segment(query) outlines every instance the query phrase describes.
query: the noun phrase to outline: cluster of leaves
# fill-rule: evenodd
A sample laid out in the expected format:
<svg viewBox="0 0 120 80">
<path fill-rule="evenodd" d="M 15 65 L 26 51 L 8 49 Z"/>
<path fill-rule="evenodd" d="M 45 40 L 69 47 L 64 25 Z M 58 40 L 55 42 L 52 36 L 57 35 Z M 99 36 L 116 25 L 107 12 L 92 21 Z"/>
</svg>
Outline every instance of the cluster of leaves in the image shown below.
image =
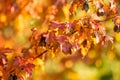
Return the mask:
<svg viewBox="0 0 120 80">
<path fill-rule="evenodd" d="M 110 0 L 110 1 L 109 5 L 105 5 L 102 1 L 99 0 L 95 1 L 94 0 L 90 2 L 97 7 L 96 8 L 98 9 L 96 11 L 96 13 L 94 13 L 90 16 L 85 16 L 79 19 L 71 21 L 65 22 L 51 21 L 48 28 L 48 31 L 39 35 L 38 40 L 36 44 L 39 47 L 45 47 L 47 49 L 53 49 L 54 53 L 59 49 L 61 51 L 66 54 L 70 54 L 75 53 L 78 51 L 85 56 L 91 47 L 93 47 L 98 44 L 103 46 L 104 45 L 108 42 L 110 41 L 111 43 L 113 42 L 113 38 L 107 35 L 105 29 L 103 22 L 106 20 L 107 20 L 112 17 L 114 17 L 114 23 L 117 25 L 117 21 L 119 24 L 118 18 L 119 16 L 115 17 L 116 15 L 117 15 L 117 10 L 116 3 L 112 0 Z M 71 5 L 70 9 L 71 15 L 75 13 L 75 10 L 79 7 L 83 7 L 81 8 L 87 12 L 89 11 L 89 7 L 88 2 L 87 0 L 74 0 Z M 119 26 L 115 26 L 114 30 L 115 32 L 119 32 Z M 105 20 L 102 21 L 99 17 L 100 16 L 105 16 Z"/>
<path fill-rule="evenodd" d="M 104 21 L 111 19 L 113 19 L 114 25 L 115 23 L 114 30 L 116 32 L 120 32 L 120 17 L 118 13 L 116 2 L 114 0 L 110 0 L 108 5 L 107 5 L 101 0 L 90 0 L 92 1 L 86 0 L 72 0 L 70 6 L 69 10 L 70 12 L 70 16 L 72 16 L 77 13 L 76 12 L 77 9 L 80 8 L 87 13 L 90 11 L 89 8 L 90 7 L 89 3 L 90 3 L 96 8 L 95 12 L 92 13 L 91 16 L 87 16 L 87 15 L 78 19 L 72 20 L 68 20 L 67 22 L 63 22 L 56 20 L 56 16 L 58 11 L 58 8 L 61 6 L 65 6 L 63 5 L 68 4 L 67 1 L 63 0 L 57 0 L 55 4 L 50 7 L 50 9 L 45 17 L 45 23 L 47 20 L 49 24 L 48 26 L 48 30 L 45 32 L 41 33 L 35 28 L 32 29 L 32 33 L 30 37 L 31 46 L 27 49 L 25 49 L 23 48 L 20 53 L 24 53 L 21 55 L 23 56 L 16 56 L 14 57 L 10 60 L 8 60 L 7 55 L 13 53 L 18 53 L 20 52 L 16 52 L 17 50 L 6 48 L 1 48 L 0 51 L 0 70 L 2 73 L 2 75 L 0 75 L 0 79 L 2 79 L 7 80 L 7 79 L 11 80 L 15 80 L 19 79 L 22 80 L 26 80 L 32 73 L 32 69 L 35 67 L 34 60 L 41 57 L 45 59 L 47 58 L 47 52 L 50 52 L 53 57 L 59 52 L 61 52 L 67 55 L 79 54 L 83 55 L 80 57 L 83 58 L 88 55 L 87 54 L 91 48 L 93 48 L 97 46 L 101 47 L 105 45 L 108 45 L 110 42 L 112 45 L 113 41 L 113 38 L 108 35 L 107 35 L 104 24 Z M 19 14 L 20 10 L 26 6 L 29 1 L 30 0 L 26 0 L 23 4 L 22 2 L 18 2 L 17 3 L 11 0 L 6 3 L 2 2 L 3 6 L 10 4 L 10 6 L 5 7 L 5 9 L 2 7 L 0 10 L 6 10 L 2 13 L 8 14 L 9 11 L 11 16 L 12 15 Z M 3 20 L 4 21 L 0 22 L 0 25 L 6 25 L 6 24 L 3 18 Z M 11 21 L 15 16 L 13 16 L 13 18 L 8 15 L 8 19 L 9 17 Z M 18 7 L 17 4 L 21 4 L 22 3 L 22 5 Z M 104 20 L 100 19 L 100 17 L 104 17 Z M 36 13 L 36 15 L 38 19 L 38 15 Z M 26 75 L 21 75 L 24 74 Z"/>
<path fill-rule="evenodd" d="M 9 79 L 10 80 L 16 80 L 20 78 L 22 80 L 26 79 L 28 77 L 23 77 L 26 75 L 22 76 L 21 74 L 25 73 L 26 74 L 29 76 L 32 74 L 32 70 L 35 65 L 33 64 L 32 59 L 28 58 L 30 59 L 27 59 L 23 57 L 19 56 L 15 56 L 11 61 L 9 59 L 8 61 L 7 54 L 15 53 L 14 52 L 14 50 L 12 49 L 4 48 L 6 49 L 1 49 L 0 52 L 0 62 L 2 74 L 1 79 L 3 79 L 3 78 L 7 80 Z"/>
</svg>

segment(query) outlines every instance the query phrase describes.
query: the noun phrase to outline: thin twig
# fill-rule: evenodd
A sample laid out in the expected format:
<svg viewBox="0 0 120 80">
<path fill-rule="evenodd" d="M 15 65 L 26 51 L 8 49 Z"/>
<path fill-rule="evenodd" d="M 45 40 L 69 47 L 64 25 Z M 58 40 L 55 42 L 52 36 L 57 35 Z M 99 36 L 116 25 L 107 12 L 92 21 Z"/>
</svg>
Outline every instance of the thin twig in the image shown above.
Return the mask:
<svg viewBox="0 0 120 80">
<path fill-rule="evenodd" d="M 35 59 L 41 56 L 47 52 L 49 50 L 46 50 L 44 51 L 38 55 L 33 59 Z"/>
</svg>

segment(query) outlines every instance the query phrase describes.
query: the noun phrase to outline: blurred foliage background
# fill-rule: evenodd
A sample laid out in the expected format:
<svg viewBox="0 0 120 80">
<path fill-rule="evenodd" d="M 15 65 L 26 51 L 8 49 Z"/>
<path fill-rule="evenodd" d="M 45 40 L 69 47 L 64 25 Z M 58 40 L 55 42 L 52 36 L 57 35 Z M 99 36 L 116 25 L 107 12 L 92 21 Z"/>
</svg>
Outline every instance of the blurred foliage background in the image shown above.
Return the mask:
<svg viewBox="0 0 120 80">
<path fill-rule="evenodd" d="M 23 48 L 27 48 L 30 46 L 29 37 L 31 34 L 31 28 L 37 27 L 39 33 L 41 33 L 47 31 L 47 26 L 49 25 L 49 21 L 53 20 L 65 22 L 69 20 L 73 20 L 78 19 L 86 15 L 89 16 L 94 12 L 94 8 L 93 8 L 91 3 L 89 3 L 90 7 L 90 11 L 87 13 L 81 9 L 77 9 L 76 14 L 71 18 L 69 11 L 71 0 L 0 0 L 0 47 L 11 48 L 18 50 L 18 53 Z M 112 48 L 106 47 L 101 47 L 101 50 L 96 49 L 94 50 L 91 49 L 88 54 L 88 58 L 82 59 L 80 59 L 74 55 L 74 57 L 62 55 L 59 51 L 58 55 L 53 58 L 51 56 L 44 62 L 40 59 L 39 58 L 34 61 L 36 65 L 36 67 L 34 68 L 32 76 L 31 75 L 30 80 L 120 80 L 120 33 L 116 33 L 113 31 L 114 25 L 114 24 L 111 19 L 104 22 L 105 28 L 108 34 L 114 38 L 114 42 Z M 120 7 L 119 2 L 119 0 L 115 0 L 117 1 L 118 8 Z M 107 5 L 108 1 L 109 0 L 103 0 Z M 54 5 L 55 4 L 59 4 L 58 5 L 57 9 Z M 55 13 L 55 17 L 51 14 Z M 20 54 L 11 54 L 14 55 L 18 55 Z M 56 2 L 59 1 L 59 3 Z"/>
</svg>

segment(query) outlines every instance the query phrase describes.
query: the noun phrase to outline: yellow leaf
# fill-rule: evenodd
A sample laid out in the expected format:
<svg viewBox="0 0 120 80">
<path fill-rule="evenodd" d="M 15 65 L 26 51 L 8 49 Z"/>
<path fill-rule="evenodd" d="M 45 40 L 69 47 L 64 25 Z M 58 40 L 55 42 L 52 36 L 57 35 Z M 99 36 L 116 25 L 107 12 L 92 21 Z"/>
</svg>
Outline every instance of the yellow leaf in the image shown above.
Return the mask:
<svg viewBox="0 0 120 80">
<path fill-rule="evenodd" d="M 86 56 L 88 51 L 86 47 L 85 49 L 82 45 L 81 48 L 82 51 L 81 52 L 84 58 L 85 55 Z"/>
<path fill-rule="evenodd" d="M 62 10 L 63 10 L 66 20 L 69 20 L 69 12 L 70 4 L 66 4 L 63 8 Z"/>
<path fill-rule="evenodd" d="M 45 63 L 40 59 L 38 58 L 34 60 L 34 64 L 37 65 L 43 65 Z"/>
<path fill-rule="evenodd" d="M 92 36 L 92 39 L 95 46 L 97 43 L 97 42 L 96 38 L 93 38 Z"/>
</svg>

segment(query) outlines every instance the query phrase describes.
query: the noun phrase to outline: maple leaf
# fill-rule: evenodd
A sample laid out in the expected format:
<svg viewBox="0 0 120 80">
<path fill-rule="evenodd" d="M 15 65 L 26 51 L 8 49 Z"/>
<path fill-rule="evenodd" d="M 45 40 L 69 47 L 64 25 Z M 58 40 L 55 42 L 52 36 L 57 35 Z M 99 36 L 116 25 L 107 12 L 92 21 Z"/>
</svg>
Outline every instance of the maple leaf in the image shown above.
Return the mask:
<svg viewBox="0 0 120 80">
<path fill-rule="evenodd" d="M 106 35 L 106 41 L 111 41 L 109 42 L 113 43 L 113 38 L 110 36 Z"/>
<path fill-rule="evenodd" d="M 72 44 L 68 42 L 64 42 L 62 45 L 62 49 L 63 53 L 67 54 L 67 53 L 71 54 L 72 53 L 71 48 L 72 48 Z"/>
<path fill-rule="evenodd" d="M 91 15 L 91 19 L 98 21 L 102 21 L 101 20 L 98 16 L 98 15 L 94 13 Z"/>
<path fill-rule="evenodd" d="M 65 43 L 63 42 L 68 41 L 69 37 L 68 39 L 68 36 L 62 35 L 60 35 L 56 37 L 57 42 L 60 44 Z"/>
<path fill-rule="evenodd" d="M 116 2 L 114 0 L 110 0 L 110 10 L 114 13 L 112 14 L 116 14 L 118 12 L 117 9 Z"/>
<path fill-rule="evenodd" d="M 49 32 L 51 33 L 46 34 L 46 38 L 45 41 L 47 45 L 53 44 L 55 41 L 55 39 L 56 37 L 54 32 Z"/>
<path fill-rule="evenodd" d="M 21 56 L 16 56 L 13 62 L 13 65 L 17 66 L 21 66 L 25 64 L 25 62 L 24 58 L 20 57 Z"/>
<path fill-rule="evenodd" d="M 75 48 L 75 51 L 79 49 L 80 48 L 80 44 L 76 41 L 73 43 L 73 47 Z"/>
<path fill-rule="evenodd" d="M 92 28 L 95 30 L 98 30 L 99 28 L 97 22 L 93 21 L 90 22 Z"/>
<path fill-rule="evenodd" d="M 113 42 L 113 38 L 107 35 L 104 36 L 102 36 L 100 42 L 101 46 L 102 45 L 108 44 L 106 43 L 110 41 L 112 44 Z"/>
<path fill-rule="evenodd" d="M 75 24 L 74 24 L 70 22 L 66 22 L 66 28 L 67 26 L 66 30 L 66 34 L 70 35 L 74 33 L 75 31 Z"/>
<path fill-rule="evenodd" d="M 35 66 L 35 65 L 31 63 L 28 63 L 22 66 L 23 70 L 25 70 L 30 76 L 32 74 L 32 70 Z"/>
<path fill-rule="evenodd" d="M 97 13 L 98 16 L 103 16 L 105 14 L 104 7 L 103 3 L 99 1 L 96 1 Z"/>
<path fill-rule="evenodd" d="M 49 27 L 49 29 L 57 28 L 59 26 L 59 22 L 55 21 L 51 21 Z"/>
<path fill-rule="evenodd" d="M 51 21 L 49 27 L 49 29 L 54 29 L 58 28 L 60 30 L 65 30 L 67 26 L 66 27 L 66 23 L 54 21 Z"/>
</svg>

